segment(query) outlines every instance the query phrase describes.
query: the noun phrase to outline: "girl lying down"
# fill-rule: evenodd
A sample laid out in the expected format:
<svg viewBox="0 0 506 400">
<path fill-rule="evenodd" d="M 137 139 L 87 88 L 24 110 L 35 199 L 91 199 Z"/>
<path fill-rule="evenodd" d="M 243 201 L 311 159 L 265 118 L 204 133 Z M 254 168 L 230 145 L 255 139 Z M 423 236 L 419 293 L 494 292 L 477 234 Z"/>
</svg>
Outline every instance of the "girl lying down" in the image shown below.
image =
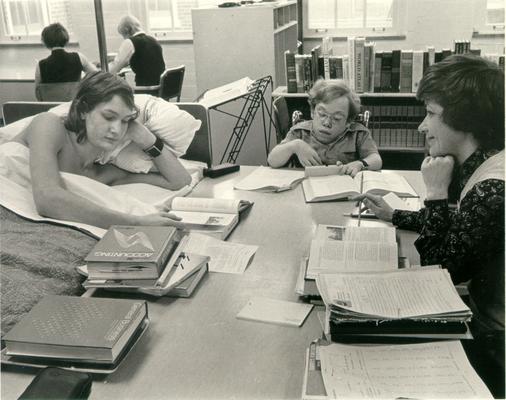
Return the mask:
<svg viewBox="0 0 506 400">
<path fill-rule="evenodd" d="M 76 96 L 72 102 L 67 117 L 63 118 L 51 113 L 44 113 L 36 116 L 30 124 L 12 140 L 28 147 L 30 152 L 30 168 L 33 196 L 38 213 L 46 217 L 79 222 L 107 229 L 111 225 L 169 225 L 181 227 L 177 217 L 164 210 L 149 215 L 137 216 L 115 211 L 101 206 L 67 190 L 60 175 L 60 171 L 82 175 L 108 185 L 135 183 L 146 183 L 172 190 L 177 190 L 190 183 L 191 177 L 173 153 L 157 137 L 141 124 L 135 120 L 138 114 L 131 87 L 122 79 L 110 73 L 99 71 L 88 74 L 80 84 Z M 110 164 L 103 165 L 95 162 L 105 153 L 110 152 L 126 137 L 151 156 L 159 173 L 142 174 L 129 172 Z"/>
</svg>

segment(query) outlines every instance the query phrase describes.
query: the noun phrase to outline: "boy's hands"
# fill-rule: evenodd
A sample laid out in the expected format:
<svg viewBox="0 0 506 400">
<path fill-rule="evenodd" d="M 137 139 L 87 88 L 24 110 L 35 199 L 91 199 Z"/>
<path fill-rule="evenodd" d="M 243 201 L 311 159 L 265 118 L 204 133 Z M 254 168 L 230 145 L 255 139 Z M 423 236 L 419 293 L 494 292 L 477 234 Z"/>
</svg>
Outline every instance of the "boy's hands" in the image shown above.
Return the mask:
<svg viewBox="0 0 506 400">
<path fill-rule="evenodd" d="M 311 146 L 300 139 L 297 139 L 292 141 L 294 148 L 294 152 L 297 156 L 300 162 L 304 167 L 309 166 L 321 165 L 322 163 L 320 158 L 318 154 Z"/>
<path fill-rule="evenodd" d="M 347 164 L 344 164 L 337 160 L 336 165 L 338 168 L 338 174 L 342 175 L 346 174 L 355 177 L 355 175 L 363 169 L 363 166 L 362 162 L 358 161 L 354 161 Z"/>
</svg>

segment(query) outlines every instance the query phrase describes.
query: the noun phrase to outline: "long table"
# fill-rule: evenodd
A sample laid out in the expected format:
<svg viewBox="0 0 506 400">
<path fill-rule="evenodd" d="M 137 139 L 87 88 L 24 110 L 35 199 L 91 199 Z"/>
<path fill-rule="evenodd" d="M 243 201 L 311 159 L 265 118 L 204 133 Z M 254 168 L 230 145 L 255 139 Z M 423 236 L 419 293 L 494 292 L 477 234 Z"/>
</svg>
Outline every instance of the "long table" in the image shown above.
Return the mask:
<svg viewBox="0 0 506 400">
<path fill-rule="evenodd" d="M 204 179 L 195 189 L 191 196 L 225 198 L 238 198 L 253 201 L 254 205 L 245 215 L 230 236 L 229 241 L 260 246 L 252 262 L 243 275 L 208 273 L 191 298 L 147 298 L 151 323 L 145 335 L 113 374 L 95 376 L 90 399 L 261 399 L 300 399 L 306 348 L 312 340 L 321 336 L 322 328 L 314 309 L 302 327 L 288 327 L 236 319 L 236 315 L 253 295 L 293 301 L 299 301 L 294 289 L 301 258 L 307 254 L 314 229 L 318 223 L 349 225 L 356 225 L 358 220 L 342 215 L 350 212 L 355 205 L 351 202 L 305 203 L 301 186 L 282 193 L 262 193 L 234 190 L 232 185 L 254 169 L 242 166 L 240 171 L 217 179 Z M 29 369 L 2 369 L 1 395 L 4 400 L 15 399 L 20 395 L 33 378 L 37 370 Z M 416 234 L 399 230 L 401 254 L 409 257 L 413 265 L 419 263 L 413 244 Z M 423 185 L 419 172 L 400 171 L 419 193 L 423 193 Z"/>
</svg>

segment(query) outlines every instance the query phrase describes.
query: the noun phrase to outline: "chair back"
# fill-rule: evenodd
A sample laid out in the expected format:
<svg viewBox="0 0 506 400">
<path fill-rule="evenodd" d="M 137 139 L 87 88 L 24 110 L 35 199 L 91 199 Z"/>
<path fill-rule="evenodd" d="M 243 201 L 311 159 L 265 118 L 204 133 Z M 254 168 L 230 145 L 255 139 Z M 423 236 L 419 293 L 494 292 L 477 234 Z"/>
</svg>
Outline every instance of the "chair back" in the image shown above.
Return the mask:
<svg viewBox="0 0 506 400">
<path fill-rule="evenodd" d="M 278 144 L 284 139 L 291 126 L 288 108 L 287 103 L 285 98 L 280 96 L 273 100 L 273 107 L 274 121 L 276 129 L 276 134 Z"/>
<path fill-rule="evenodd" d="M 207 108 L 201 104 L 197 103 L 177 103 L 176 105 L 182 110 L 186 111 L 196 119 L 201 120 L 201 126 L 195 134 L 194 138 L 187 150 L 185 154 L 182 158 L 204 162 L 209 166 L 211 166 L 212 160 L 212 151 L 210 131 L 210 126 Z"/>
<path fill-rule="evenodd" d="M 22 101 L 10 101 L 3 104 L 2 109 L 4 121 L 5 124 L 9 124 L 15 122 L 19 120 L 42 112 L 45 112 L 62 103 L 56 102 L 44 102 Z"/>
<path fill-rule="evenodd" d="M 42 101 L 53 101 L 60 102 L 71 101 L 74 97 L 77 92 L 77 89 L 80 82 L 78 81 L 76 82 L 48 83 L 41 83 L 37 84 L 35 89 L 35 93 L 37 100 Z"/>
<path fill-rule="evenodd" d="M 159 96 L 165 100 L 170 101 L 171 98 L 175 98 L 178 103 L 180 100 L 185 71 L 185 65 L 181 65 L 179 66 L 167 69 L 163 72 L 160 78 L 160 83 Z"/>
</svg>

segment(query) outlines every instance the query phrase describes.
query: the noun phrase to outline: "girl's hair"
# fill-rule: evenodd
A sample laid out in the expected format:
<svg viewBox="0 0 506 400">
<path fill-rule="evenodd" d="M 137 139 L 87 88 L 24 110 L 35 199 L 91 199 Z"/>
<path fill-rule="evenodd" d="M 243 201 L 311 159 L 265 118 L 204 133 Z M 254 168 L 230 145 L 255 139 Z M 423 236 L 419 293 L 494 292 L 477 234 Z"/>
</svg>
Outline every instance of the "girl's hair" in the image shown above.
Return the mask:
<svg viewBox="0 0 506 400">
<path fill-rule="evenodd" d="M 312 112 L 318 103 L 328 103 L 344 95 L 349 101 L 349 108 L 347 121 L 353 121 L 359 113 L 361 104 L 359 96 L 348 87 L 344 81 L 339 79 L 333 80 L 329 80 L 319 79 L 309 91 L 309 99 L 308 99 Z"/>
<path fill-rule="evenodd" d="M 469 54 L 467 55 L 452 55 L 437 63 L 430 66 L 421 80 L 417 93 L 417 99 L 424 101 L 433 101 L 443 107 L 442 120 L 453 129 L 464 132 L 470 132 L 483 150 L 500 150 L 504 148 L 504 130 L 505 114 L 504 91 L 504 73 L 499 66 L 478 56 Z"/>
<path fill-rule="evenodd" d="M 67 116 L 64 123 L 66 129 L 77 134 L 77 143 L 85 141 L 87 137 L 86 126 L 83 115 L 93 110 L 100 103 L 108 102 L 115 95 L 119 96 L 127 106 L 138 111 L 134 101 L 132 88 L 121 78 L 114 74 L 107 72 L 99 71 L 95 71 L 87 74 L 81 82 L 79 86 L 75 97 L 72 102 Z"/>
<path fill-rule="evenodd" d="M 62 47 L 66 46 L 69 40 L 69 36 L 68 32 L 62 24 L 58 23 L 54 23 L 45 27 L 42 31 L 41 35 L 41 39 L 44 44 L 47 48 Z"/>
</svg>

